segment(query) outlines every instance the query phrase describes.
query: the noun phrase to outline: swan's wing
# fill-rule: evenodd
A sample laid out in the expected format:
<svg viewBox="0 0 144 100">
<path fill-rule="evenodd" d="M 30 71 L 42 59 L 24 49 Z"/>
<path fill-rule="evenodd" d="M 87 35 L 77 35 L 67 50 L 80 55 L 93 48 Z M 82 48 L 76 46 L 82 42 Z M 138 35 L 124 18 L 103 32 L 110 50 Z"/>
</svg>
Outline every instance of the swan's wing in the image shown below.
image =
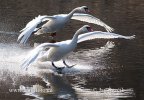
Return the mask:
<svg viewBox="0 0 144 100">
<path fill-rule="evenodd" d="M 22 32 L 28 28 L 32 26 L 38 22 L 42 22 L 48 20 L 50 20 L 54 18 L 53 16 L 49 16 L 43 15 L 44 16 L 39 15 L 38 17 L 34 17 L 36 18 L 27 23 L 26 27 L 19 31 Z"/>
<path fill-rule="evenodd" d="M 108 32 L 112 32 L 114 29 L 106 24 L 104 22 L 97 18 L 89 14 L 75 13 L 74 13 L 71 19 L 78 20 L 90 23 L 96 24 L 101 26 L 105 28 Z"/>
<path fill-rule="evenodd" d="M 53 18 L 52 16 L 40 16 L 40 15 L 34 19 L 27 24 L 25 28 L 24 28 L 19 32 L 22 32 L 19 36 L 17 40 L 17 41 L 21 41 L 19 42 L 25 44 L 32 33 L 36 28 L 38 24 L 39 24 L 44 20 L 42 19 L 46 19 L 49 20 Z"/>
<path fill-rule="evenodd" d="M 90 32 L 83 34 L 79 35 L 78 38 L 78 43 L 88 40 L 90 40 L 98 38 L 110 39 L 117 38 L 131 39 L 135 38 L 135 35 L 131 36 L 124 36 L 119 34 L 106 32 L 96 31 L 92 32 Z"/>
<path fill-rule="evenodd" d="M 41 52 L 45 49 L 51 47 L 59 47 L 59 45 L 51 43 L 44 43 L 40 45 L 36 47 L 36 48 L 29 52 L 28 56 L 25 58 L 21 66 L 22 69 L 27 69 L 30 64 L 35 61 L 40 53 Z"/>
</svg>

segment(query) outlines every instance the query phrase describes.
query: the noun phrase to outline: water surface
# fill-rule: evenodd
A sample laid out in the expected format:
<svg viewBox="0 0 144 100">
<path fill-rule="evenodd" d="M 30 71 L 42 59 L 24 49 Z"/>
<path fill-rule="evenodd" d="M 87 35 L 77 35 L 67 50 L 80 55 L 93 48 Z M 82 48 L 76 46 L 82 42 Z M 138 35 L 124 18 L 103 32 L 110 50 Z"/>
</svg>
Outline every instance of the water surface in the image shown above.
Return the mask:
<svg viewBox="0 0 144 100">
<path fill-rule="evenodd" d="M 143 27 L 144 23 L 144 2 L 141 0 L 126 0 L 128 1 L 123 0 L 117 1 L 119 0 L 27 0 L 23 1 L 17 0 L 12 1 L 4 0 L 0 0 L 0 57 L 0 72 L 1 70 L 0 79 L 0 100 L 17 100 L 15 99 L 23 100 L 27 99 L 34 100 L 40 100 L 38 99 L 47 100 L 113 100 L 144 100 L 144 85 L 143 87 L 144 80 L 144 50 L 143 52 L 144 46 L 144 37 L 143 35 L 144 31 Z M 48 42 L 47 35 L 36 37 L 36 39 L 32 37 L 31 41 L 29 41 L 30 46 L 24 46 L 18 45 L 16 41 L 20 30 L 31 20 L 36 16 L 41 15 L 52 15 L 60 13 L 68 13 L 76 7 L 84 5 L 88 6 L 91 14 L 99 18 L 115 29 L 114 33 L 115 32 L 124 35 L 131 35 L 135 34 L 136 38 L 133 40 L 125 40 L 121 39 L 115 40 L 95 40 L 86 42 L 79 44 L 77 49 L 69 56 L 67 60 L 69 64 L 77 64 L 74 68 L 70 69 L 65 69 L 62 75 L 57 74 L 51 66 L 51 63 L 34 63 L 28 72 L 24 72 L 20 69 L 20 65 L 25 56 L 32 48 L 33 42 Z M 65 28 L 58 32 L 57 41 L 65 40 L 71 38 L 76 30 L 87 23 L 80 22 L 76 21 L 71 21 Z M 45 93 L 41 92 L 36 93 L 27 91 L 29 89 L 50 89 L 50 91 Z M 89 24 L 96 30 L 106 31 L 99 26 Z M 23 92 L 9 92 L 9 89 L 23 89 Z M 57 65 L 62 66 L 62 62 L 58 62 Z"/>
</svg>

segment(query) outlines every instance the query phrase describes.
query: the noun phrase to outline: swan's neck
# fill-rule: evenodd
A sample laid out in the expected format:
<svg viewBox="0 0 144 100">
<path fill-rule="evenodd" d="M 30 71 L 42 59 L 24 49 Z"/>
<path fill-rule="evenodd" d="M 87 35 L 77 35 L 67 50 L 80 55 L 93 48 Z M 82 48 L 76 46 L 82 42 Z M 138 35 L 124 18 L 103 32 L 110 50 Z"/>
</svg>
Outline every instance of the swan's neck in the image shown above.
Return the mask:
<svg viewBox="0 0 144 100">
<path fill-rule="evenodd" d="M 72 44 L 77 43 L 78 39 L 78 35 L 82 33 L 82 32 L 83 31 L 80 30 L 76 31 L 76 32 L 73 37 L 71 42 Z"/>
<path fill-rule="evenodd" d="M 78 9 L 74 9 L 68 14 L 67 18 L 68 17 L 70 20 L 73 15 L 77 10 Z"/>
</svg>

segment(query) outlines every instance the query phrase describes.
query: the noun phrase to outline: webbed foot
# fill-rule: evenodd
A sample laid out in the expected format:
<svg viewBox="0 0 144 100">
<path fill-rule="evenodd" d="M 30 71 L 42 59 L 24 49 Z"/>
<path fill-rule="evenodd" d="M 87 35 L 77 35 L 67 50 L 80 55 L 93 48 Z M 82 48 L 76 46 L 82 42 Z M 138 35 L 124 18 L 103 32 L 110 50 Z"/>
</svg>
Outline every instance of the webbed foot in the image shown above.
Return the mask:
<svg viewBox="0 0 144 100">
<path fill-rule="evenodd" d="M 62 74 L 62 70 L 66 67 L 59 67 L 55 66 L 55 65 L 52 61 L 52 65 L 56 70 L 58 74 Z"/>
<path fill-rule="evenodd" d="M 67 64 L 66 63 L 64 59 L 63 62 L 63 63 L 66 67 L 71 68 L 75 66 L 76 64 L 70 66 Z"/>
</svg>

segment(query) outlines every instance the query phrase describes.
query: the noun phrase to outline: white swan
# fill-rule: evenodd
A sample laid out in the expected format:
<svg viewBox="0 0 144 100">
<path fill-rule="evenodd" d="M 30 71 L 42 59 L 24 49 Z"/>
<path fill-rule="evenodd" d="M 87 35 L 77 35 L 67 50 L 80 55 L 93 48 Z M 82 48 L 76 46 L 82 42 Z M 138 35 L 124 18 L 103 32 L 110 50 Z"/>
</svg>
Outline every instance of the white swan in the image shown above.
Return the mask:
<svg viewBox="0 0 144 100">
<path fill-rule="evenodd" d="M 34 19 L 27 24 L 25 28 L 20 31 L 21 32 L 22 32 L 19 36 L 17 40 L 17 41 L 21 41 L 19 42 L 25 44 L 31 35 L 33 33 L 37 35 L 43 34 L 46 33 L 53 33 L 52 36 L 56 35 L 55 33 L 59 30 L 63 28 L 64 27 L 66 23 L 70 21 L 70 19 L 78 20 L 86 22 L 95 24 L 99 25 L 103 27 L 108 31 L 110 32 L 114 30 L 114 29 L 109 26 L 103 22 L 99 19 L 91 15 L 87 14 L 84 13 L 87 13 L 89 11 L 88 8 L 89 7 L 83 6 L 82 7 L 78 7 L 74 9 L 68 14 L 60 14 L 52 16 L 39 16 Z M 38 28 L 36 27 L 39 25 L 44 21 L 45 21 L 47 20 L 49 21 L 42 26 Z"/>
<path fill-rule="evenodd" d="M 89 32 L 87 31 L 91 31 L 92 30 L 90 26 L 86 25 L 85 25 L 78 30 L 76 32 L 71 40 L 68 40 L 60 42 L 54 43 L 44 43 L 38 46 L 30 52 L 28 56 L 24 61 L 21 67 L 25 69 L 25 68 L 27 69 L 29 65 L 37 59 L 39 61 L 43 62 L 47 61 L 51 61 L 54 68 L 55 67 L 56 69 L 60 69 L 58 68 L 54 65 L 54 62 L 58 61 L 62 59 L 65 66 L 69 68 L 73 66 L 75 65 L 70 66 L 68 65 L 67 65 L 64 59 L 64 57 L 75 49 L 77 45 L 77 43 L 83 42 L 84 41 L 93 39 L 98 38 L 117 38 L 132 39 L 135 37 L 133 36 L 125 36 L 113 33 L 97 31 Z M 46 49 L 46 48 L 50 48 L 50 49 L 40 56 L 39 55 L 40 53 Z M 81 34 L 81 33 L 85 33 L 83 32 L 87 32 L 89 33 Z M 65 67 L 60 68 L 62 69 Z M 79 35 L 80 33 L 81 35 Z"/>
</svg>

